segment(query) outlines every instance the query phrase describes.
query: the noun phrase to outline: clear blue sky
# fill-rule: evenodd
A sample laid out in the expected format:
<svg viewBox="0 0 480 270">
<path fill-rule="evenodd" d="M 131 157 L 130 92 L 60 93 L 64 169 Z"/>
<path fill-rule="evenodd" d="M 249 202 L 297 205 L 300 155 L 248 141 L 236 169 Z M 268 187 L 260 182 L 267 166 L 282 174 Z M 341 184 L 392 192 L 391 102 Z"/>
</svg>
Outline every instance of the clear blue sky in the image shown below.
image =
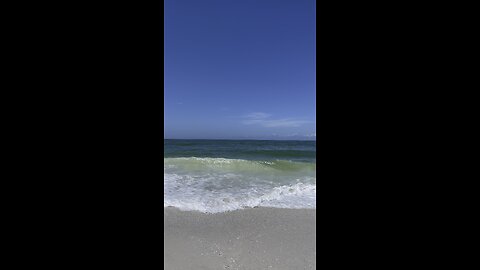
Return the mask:
<svg viewBox="0 0 480 270">
<path fill-rule="evenodd" d="M 165 21 L 164 52 L 165 138 L 233 139 L 244 138 L 260 139 L 265 138 L 315 138 L 316 122 L 315 116 L 316 106 L 316 28 L 315 0 L 165 0 Z"/>
</svg>

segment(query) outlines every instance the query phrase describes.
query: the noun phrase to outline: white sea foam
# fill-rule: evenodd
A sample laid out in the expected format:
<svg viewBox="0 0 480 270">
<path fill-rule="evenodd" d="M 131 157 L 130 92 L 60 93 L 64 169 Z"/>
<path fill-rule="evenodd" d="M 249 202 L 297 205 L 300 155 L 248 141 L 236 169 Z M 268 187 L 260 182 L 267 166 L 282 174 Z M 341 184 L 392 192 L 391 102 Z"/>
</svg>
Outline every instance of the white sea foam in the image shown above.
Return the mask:
<svg viewBox="0 0 480 270">
<path fill-rule="evenodd" d="M 182 210 L 199 211 L 209 213 L 214 213 L 261 206 L 283 208 L 315 208 L 316 200 L 316 178 L 313 171 L 307 172 L 294 170 L 294 172 L 272 171 L 271 164 L 251 163 L 250 161 L 221 159 L 201 159 L 189 158 L 187 159 L 170 159 L 165 161 L 164 182 L 164 207 L 175 207 Z"/>
</svg>

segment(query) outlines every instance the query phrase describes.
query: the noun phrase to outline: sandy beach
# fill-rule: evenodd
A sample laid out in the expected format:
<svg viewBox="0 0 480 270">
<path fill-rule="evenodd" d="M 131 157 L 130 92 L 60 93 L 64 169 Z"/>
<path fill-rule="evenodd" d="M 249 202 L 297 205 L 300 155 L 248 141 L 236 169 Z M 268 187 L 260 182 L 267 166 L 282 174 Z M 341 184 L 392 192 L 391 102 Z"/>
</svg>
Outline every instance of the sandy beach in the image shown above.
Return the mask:
<svg viewBox="0 0 480 270">
<path fill-rule="evenodd" d="M 206 214 L 198 212 L 179 211 L 175 208 L 164 208 L 164 268 L 168 270 L 211 269 L 304 269 L 316 269 L 316 210 L 310 209 L 255 208 L 214 214 Z"/>
</svg>

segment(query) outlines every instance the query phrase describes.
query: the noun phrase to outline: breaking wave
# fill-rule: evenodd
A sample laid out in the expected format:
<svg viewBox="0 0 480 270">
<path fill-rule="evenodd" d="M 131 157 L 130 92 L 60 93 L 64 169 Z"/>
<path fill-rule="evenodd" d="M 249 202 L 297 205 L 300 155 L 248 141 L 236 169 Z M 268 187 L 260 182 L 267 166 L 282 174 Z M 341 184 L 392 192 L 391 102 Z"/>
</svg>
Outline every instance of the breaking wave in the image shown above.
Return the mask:
<svg viewBox="0 0 480 270">
<path fill-rule="evenodd" d="M 315 208 L 316 200 L 316 163 L 298 162 L 283 160 L 275 160 L 263 161 L 236 159 L 183 157 L 185 158 L 164 158 L 164 207 L 174 207 L 184 210 L 199 211 L 209 213 L 214 213 L 261 206 L 266 207 L 289 208 Z"/>
</svg>

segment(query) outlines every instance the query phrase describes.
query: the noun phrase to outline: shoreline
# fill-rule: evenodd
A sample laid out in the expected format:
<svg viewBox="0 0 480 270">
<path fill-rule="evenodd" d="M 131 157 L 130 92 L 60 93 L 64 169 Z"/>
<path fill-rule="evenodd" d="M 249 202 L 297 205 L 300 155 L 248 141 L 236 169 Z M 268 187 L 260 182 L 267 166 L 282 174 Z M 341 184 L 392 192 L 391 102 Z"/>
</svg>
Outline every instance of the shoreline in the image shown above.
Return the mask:
<svg viewBox="0 0 480 270">
<path fill-rule="evenodd" d="M 204 213 L 193 211 L 182 211 L 173 207 L 164 207 L 164 268 L 169 270 L 208 269 L 316 269 L 316 209 L 293 209 L 258 207 L 219 213 Z"/>
</svg>

